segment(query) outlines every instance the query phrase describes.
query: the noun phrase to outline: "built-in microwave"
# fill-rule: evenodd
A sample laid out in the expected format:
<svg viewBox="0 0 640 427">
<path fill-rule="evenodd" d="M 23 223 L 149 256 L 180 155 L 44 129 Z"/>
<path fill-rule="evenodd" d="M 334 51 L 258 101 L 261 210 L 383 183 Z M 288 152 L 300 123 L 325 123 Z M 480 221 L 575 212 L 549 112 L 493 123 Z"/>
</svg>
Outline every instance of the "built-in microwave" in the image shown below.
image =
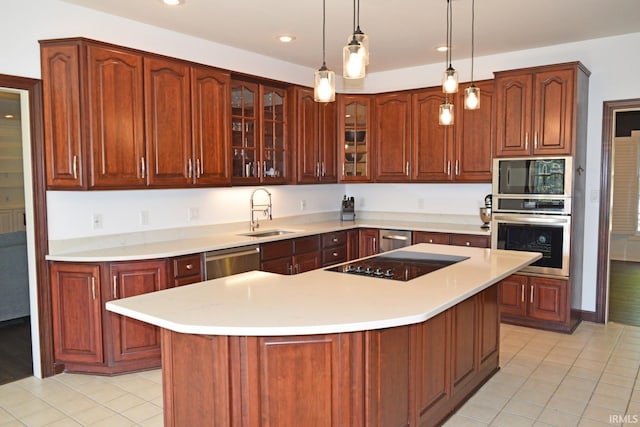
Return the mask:
<svg viewBox="0 0 640 427">
<path fill-rule="evenodd" d="M 520 158 L 496 158 L 493 162 L 493 177 L 492 182 L 493 208 L 494 212 L 515 212 L 565 214 L 571 214 L 572 174 L 572 157 L 522 157 Z"/>
</svg>

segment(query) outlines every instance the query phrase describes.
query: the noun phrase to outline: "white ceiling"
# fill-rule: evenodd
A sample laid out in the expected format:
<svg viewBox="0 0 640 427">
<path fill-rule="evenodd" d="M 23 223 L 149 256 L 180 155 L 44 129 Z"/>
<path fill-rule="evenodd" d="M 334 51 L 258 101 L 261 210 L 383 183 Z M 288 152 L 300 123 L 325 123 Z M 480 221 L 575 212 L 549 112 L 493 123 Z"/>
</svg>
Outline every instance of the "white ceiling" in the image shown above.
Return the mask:
<svg viewBox="0 0 640 427">
<path fill-rule="evenodd" d="M 168 7 L 159 0 L 63 0 L 68 2 L 261 54 L 311 68 L 318 68 L 322 62 L 322 0 L 186 0 L 182 6 Z M 640 0 L 476 0 L 476 56 L 481 56 L 635 32 L 640 32 Z M 420 65 L 444 62 L 444 54 L 435 51 L 435 47 L 444 43 L 446 35 L 446 0 L 360 0 L 360 27 L 369 36 L 371 55 L 369 73 Z M 348 0 L 326 0 L 326 45 L 327 67 L 341 73 L 341 51 L 353 29 L 353 2 Z M 471 0 L 452 0 L 453 18 L 453 66 L 456 59 L 470 57 Z M 276 36 L 283 33 L 294 34 L 297 40 L 287 45 L 277 42 Z"/>
</svg>

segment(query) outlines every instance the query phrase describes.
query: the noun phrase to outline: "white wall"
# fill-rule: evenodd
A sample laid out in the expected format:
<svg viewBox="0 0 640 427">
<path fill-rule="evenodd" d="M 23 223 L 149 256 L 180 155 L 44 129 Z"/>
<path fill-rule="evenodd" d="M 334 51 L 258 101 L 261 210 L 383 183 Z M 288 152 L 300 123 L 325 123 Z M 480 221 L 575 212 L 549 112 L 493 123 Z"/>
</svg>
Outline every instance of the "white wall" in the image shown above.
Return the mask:
<svg viewBox="0 0 640 427">
<path fill-rule="evenodd" d="M 253 74 L 310 86 L 312 70 L 116 17 L 111 16 L 54 0 L 22 0 L 3 3 L 3 12 L 8 18 L 0 28 L 0 34 L 7 42 L 0 44 L 0 73 L 39 78 L 40 74 L 38 39 L 83 36 Z M 491 77 L 493 71 L 560 62 L 581 60 L 591 71 L 588 120 L 587 193 L 583 296 L 582 306 L 583 310 L 595 310 L 600 151 L 602 130 L 602 103 L 606 100 L 640 98 L 640 86 L 637 81 L 640 57 L 634 54 L 640 42 L 640 32 L 624 36 L 613 37 L 479 58 L 475 62 L 476 79 Z M 161 191 L 144 193 L 143 200 L 139 192 L 49 193 L 50 238 L 71 237 L 88 233 L 87 218 L 97 205 L 104 211 L 105 231 L 112 221 L 119 232 L 135 228 L 136 212 L 142 200 L 155 207 L 150 212 L 150 219 L 158 218 L 158 224 L 177 226 L 184 224 L 185 206 L 201 203 L 204 214 L 221 221 L 245 216 L 244 208 L 225 203 L 226 211 L 221 211 L 215 201 L 221 193 L 225 200 L 238 200 L 242 205 L 249 189 L 218 189 L 212 190 Z M 478 214 L 475 205 L 485 192 L 486 186 L 481 185 L 477 188 L 449 185 L 404 185 L 347 186 L 350 192 L 363 194 L 366 203 L 361 209 L 369 209 L 375 198 L 394 200 L 393 209 L 414 211 L 420 194 L 434 206 L 450 206 L 451 195 L 468 191 L 474 202 L 458 202 L 466 214 Z M 435 85 L 440 80 L 441 64 L 368 75 L 363 92 L 376 92 Z M 294 204 L 311 186 L 278 188 L 277 193 L 282 205 Z M 344 185 L 322 187 L 316 209 L 325 209 L 323 204 L 342 197 Z M 468 60 L 454 62 L 463 80 L 468 73 Z M 287 207 L 285 212 L 297 212 L 297 206 Z M 390 206 L 380 201 L 382 207 Z"/>
</svg>

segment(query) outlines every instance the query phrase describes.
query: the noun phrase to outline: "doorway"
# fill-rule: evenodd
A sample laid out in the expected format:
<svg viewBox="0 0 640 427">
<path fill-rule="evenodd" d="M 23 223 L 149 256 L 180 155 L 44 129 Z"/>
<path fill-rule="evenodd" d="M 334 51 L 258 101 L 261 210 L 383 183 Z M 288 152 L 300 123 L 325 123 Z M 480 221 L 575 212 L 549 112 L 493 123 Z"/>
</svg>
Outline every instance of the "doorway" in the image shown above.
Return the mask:
<svg viewBox="0 0 640 427">
<path fill-rule="evenodd" d="M 51 298 L 45 257 L 48 251 L 47 213 L 44 168 L 44 152 L 42 87 L 41 80 L 0 74 L 0 92 L 19 95 L 22 143 L 22 160 L 24 184 L 24 213 L 22 219 L 26 234 L 27 265 L 29 289 L 29 329 L 31 336 L 31 346 L 33 374 L 38 377 L 46 377 L 55 374 L 53 351 L 51 311 Z"/>
<path fill-rule="evenodd" d="M 18 91 L 0 90 L 0 296 L 0 340 L 2 344 L 0 351 L 0 385 L 33 375 L 31 344 L 27 245 L 23 156 L 21 95 Z"/>
<path fill-rule="evenodd" d="M 640 129 L 640 99 L 604 102 L 603 115 L 603 126 L 600 192 L 600 203 L 598 240 L 599 242 L 595 321 L 603 323 L 610 319 L 623 323 L 640 324 L 640 317 L 636 314 L 640 307 L 640 293 L 634 285 L 640 283 L 640 253 L 640 245 L 638 240 L 638 197 L 637 156 L 634 160 L 633 153 L 639 149 L 628 142 L 624 144 L 613 142 L 627 133 L 631 138 L 633 128 Z M 630 151 L 620 158 L 635 161 L 634 165 L 625 167 L 630 170 L 624 180 L 618 180 L 618 188 L 625 184 L 630 187 L 626 189 L 619 189 L 617 201 L 614 201 L 614 172 L 616 147 L 620 156 L 622 150 Z M 622 199 L 627 199 L 625 208 Z M 622 164 L 617 168 L 622 172 Z M 624 214 L 626 208 L 628 213 Z"/>
</svg>

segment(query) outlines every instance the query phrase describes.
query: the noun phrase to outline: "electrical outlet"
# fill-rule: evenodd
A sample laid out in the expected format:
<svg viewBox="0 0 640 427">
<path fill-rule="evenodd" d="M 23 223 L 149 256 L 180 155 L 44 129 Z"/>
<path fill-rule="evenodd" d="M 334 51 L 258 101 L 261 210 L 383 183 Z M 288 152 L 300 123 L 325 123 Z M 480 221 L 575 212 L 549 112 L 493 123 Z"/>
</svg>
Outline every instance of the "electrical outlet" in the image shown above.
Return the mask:
<svg viewBox="0 0 640 427">
<path fill-rule="evenodd" d="M 95 229 L 102 229 L 103 227 L 103 219 L 102 214 L 98 213 L 94 213 L 92 216 L 92 228 Z"/>
<path fill-rule="evenodd" d="M 188 211 L 188 218 L 190 221 L 193 220 L 199 219 L 199 208 L 197 207 L 190 207 Z"/>
<path fill-rule="evenodd" d="M 301 211 L 305 211 L 307 207 L 307 203 L 304 199 L 300 201 L 300 209 Z"/>
<path fill-rule="evenodd" d="M 148 225 L 149 223 L 149 212 L 145 210 L 143 210 L 139 212 L 139 224 L 142 225 Z"/>
</svg>

